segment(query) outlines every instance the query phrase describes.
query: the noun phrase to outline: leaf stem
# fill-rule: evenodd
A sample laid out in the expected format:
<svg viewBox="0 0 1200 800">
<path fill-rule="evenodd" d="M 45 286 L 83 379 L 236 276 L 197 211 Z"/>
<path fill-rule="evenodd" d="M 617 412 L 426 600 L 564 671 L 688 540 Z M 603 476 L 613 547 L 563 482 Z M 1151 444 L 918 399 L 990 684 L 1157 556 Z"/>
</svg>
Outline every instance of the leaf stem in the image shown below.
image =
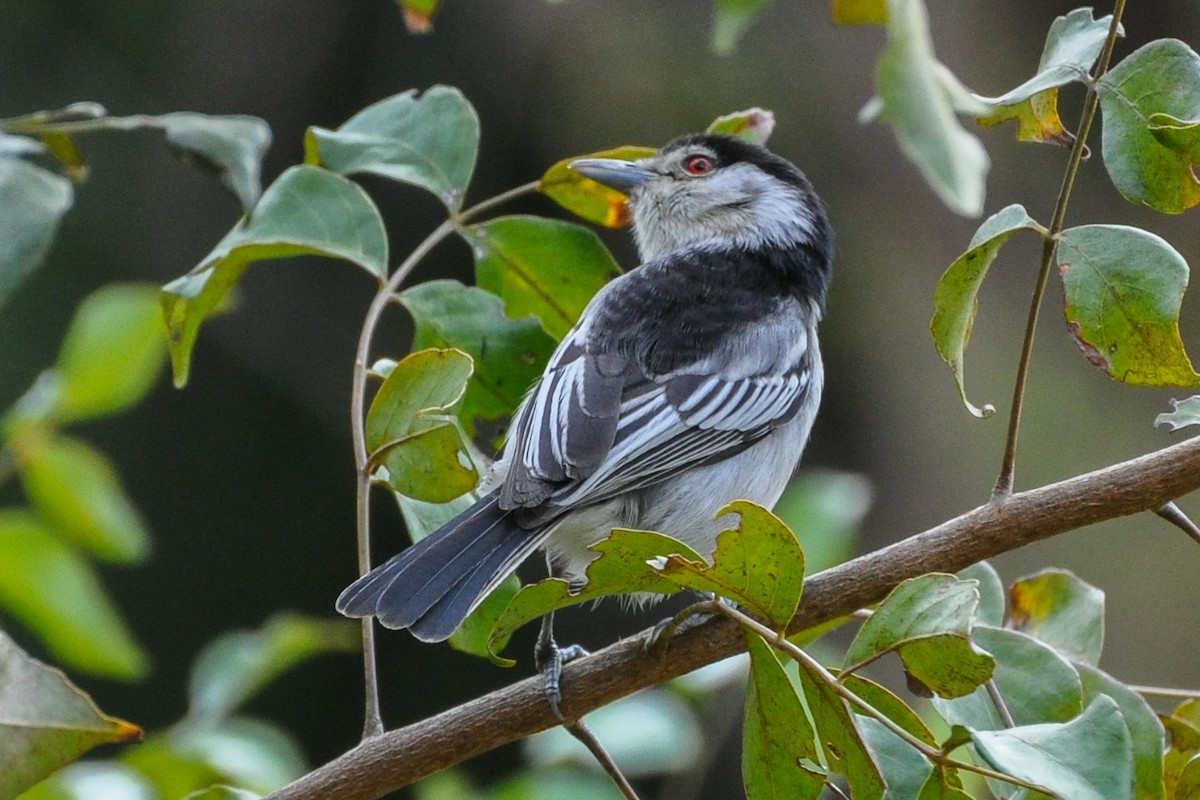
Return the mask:
<svg viewBox="0 0 1200 800">
<path fill-rule="evenodd" d="M 1004 454 L 1000 471 L 993 490 L 993 500 L 1001 500 L 1010 496 L 1014 488 L 1016 451 L 1023 403 L 1040 307 L 1054 262 L 1059 235 L 1062 231 L 1068 205 L 1081 162 L 1087 149 L 1086 144 L 1099 104 L 1096 82 L 1108 70 L 1119 31 L 1126 0 L 1116 0 L 1106 40 L 1093 72 L 1094 76 L 1088 88 L 1077 137 L 1072 147 L 1050 226 L 1044 240 L 1039 271 L 1032 296 L 1015 380 Z"/>
<path fill-rule="evenodd" d="M 1129 684 L 1127 688 L 1145 697 L 1186 700 L 1193 699 L 1200 699 L 1200 689 L 1184 689 L 1169 687 L 1160 687 Z"/>
<path fill-rule="evenodd" d="M 405 280 L 428 253 L 470 218 L 537 189 L 538 182 L 531 182 L 497 195 L 451 217 L 442 223 L 421 242 L 381 285 L 366 312 L 356 350 L 351 391 L 351 429 L 356 470 L 356 507 L 357 557 L 360 576 L 370 572 L 370 520 L 369 499 L 372 467 L 371 456 L 367 449 L 365 428 L 366 396 L 371 346 L 376 329 L 384 311 Z M 362 621 L 365 693 L 364 740 L 384 732 L 380 707 L 373 625 L 371 617 Z"/>
<path fill-rule="evenodd" d="M 771 629 L 737 609 L 724 604 L 715 604 L 714 608 L 765 639 L 769 643 L 782 650 L 807 669 L 818 676 L 839 697 L 875 720 L 931 761 L 944 767 L 964 770 L 1007 783 L 1054 796 L 1050 790 L 1037 784 L 982 766 L 956 760 L 913 735 L 846 687 L 820 663 L 786 638 L 784 634 Z"/>
<path fill-rule="evenodd" d="M 615 761 L 591 731 L 585 724 L 581 718 L 564 726 L 571 735 L 583 744 L 596 759 L 624 797 L 628 800 L 639 800 L 638 796 L 632 786 Z"/>
</svg>

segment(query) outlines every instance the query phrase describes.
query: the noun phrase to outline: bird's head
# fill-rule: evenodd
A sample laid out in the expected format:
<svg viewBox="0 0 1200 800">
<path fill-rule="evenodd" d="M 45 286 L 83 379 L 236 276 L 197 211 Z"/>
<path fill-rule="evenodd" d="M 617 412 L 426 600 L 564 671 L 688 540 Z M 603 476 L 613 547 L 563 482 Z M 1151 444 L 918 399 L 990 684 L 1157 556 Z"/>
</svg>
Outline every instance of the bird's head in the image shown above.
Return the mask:
<svg viewBox="0 0 1200 800">
<path fill-rule="evenodd" d="M 717 134 L 693 134 L 673 140 L 652 156 L 635 161 L 608 159 L 580 159 L 571 163 L 572 170 L 628 195 L 634 233 L 643 260 L 648 261 L 685 248 L 705 248 L 756 251 L 784 251 L 802 246 L 827 263 L 831 255 L 832 234 L 823 205 L 804 174 L 791 163 L 764 148 L 735 137 Z"/>
</svg>

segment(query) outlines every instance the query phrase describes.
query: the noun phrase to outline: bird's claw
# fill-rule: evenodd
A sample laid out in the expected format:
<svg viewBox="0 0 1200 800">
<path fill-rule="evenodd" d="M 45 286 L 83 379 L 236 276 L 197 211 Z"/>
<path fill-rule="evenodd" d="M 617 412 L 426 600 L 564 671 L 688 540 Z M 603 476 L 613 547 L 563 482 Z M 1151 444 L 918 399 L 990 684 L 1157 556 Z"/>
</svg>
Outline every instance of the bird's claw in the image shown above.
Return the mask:
<svg viewBox="0 0 1200 800">
<path fill-rule="evenodd" d="M 539 642 L 535 652 L 535 665 L 543 677 L 545 695 L 556 718 L 561 722 L 566 722 L 561 710 L 562 695 L 561 690 L 561 675 L 563 666 L 572 660 L 589 655 L 589 651 L 577 644 L 559 648 L 553 639 Z"/>
</svg>

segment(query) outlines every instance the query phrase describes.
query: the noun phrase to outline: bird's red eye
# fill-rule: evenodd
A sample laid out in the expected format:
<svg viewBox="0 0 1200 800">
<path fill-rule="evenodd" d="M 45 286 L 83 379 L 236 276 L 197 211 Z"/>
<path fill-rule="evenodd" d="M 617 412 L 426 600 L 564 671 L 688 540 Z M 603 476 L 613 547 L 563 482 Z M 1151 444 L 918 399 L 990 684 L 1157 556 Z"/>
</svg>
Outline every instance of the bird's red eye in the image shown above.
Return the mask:
<svg viewBox="0 0 1200 800">
<path fill-rule="evenodd" d="M 684 167 L 687 172 L 693 175 L 703 175 L 712 171 L 715 167 L 713 160 L 709 157 L 705 155 L 694 155 L 687 158 L 684 162 Z"/>
</svg>

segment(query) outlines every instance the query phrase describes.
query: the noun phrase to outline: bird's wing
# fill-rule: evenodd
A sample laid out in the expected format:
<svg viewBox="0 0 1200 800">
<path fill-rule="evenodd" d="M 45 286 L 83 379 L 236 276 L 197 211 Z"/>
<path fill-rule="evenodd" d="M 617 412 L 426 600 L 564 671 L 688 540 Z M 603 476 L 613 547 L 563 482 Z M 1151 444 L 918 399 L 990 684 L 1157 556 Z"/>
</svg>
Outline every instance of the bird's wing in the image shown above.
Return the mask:
<svg viewBox="0 0 1200 800">
<path fill-rule="evenodd" d="M 746 376 L 734 352 L 663 375 L 646 375 L 631 357 L 589 351 L 585 331 L 580 330 L 563 342 L 538 386 L 531 393 L 514 425 L 510 469 L 500 496 L 502 507 L 544 508 L 538 518 L 551 518 L 566 509 L 605 500 L 627 491 L 658 483 L 684 470 L 730 457 L 757 441 L 796 415 L 813 381 L 813 358 L 805 346 L 808 337 L 802 329 L 784 367 Z"/>
</svg>

